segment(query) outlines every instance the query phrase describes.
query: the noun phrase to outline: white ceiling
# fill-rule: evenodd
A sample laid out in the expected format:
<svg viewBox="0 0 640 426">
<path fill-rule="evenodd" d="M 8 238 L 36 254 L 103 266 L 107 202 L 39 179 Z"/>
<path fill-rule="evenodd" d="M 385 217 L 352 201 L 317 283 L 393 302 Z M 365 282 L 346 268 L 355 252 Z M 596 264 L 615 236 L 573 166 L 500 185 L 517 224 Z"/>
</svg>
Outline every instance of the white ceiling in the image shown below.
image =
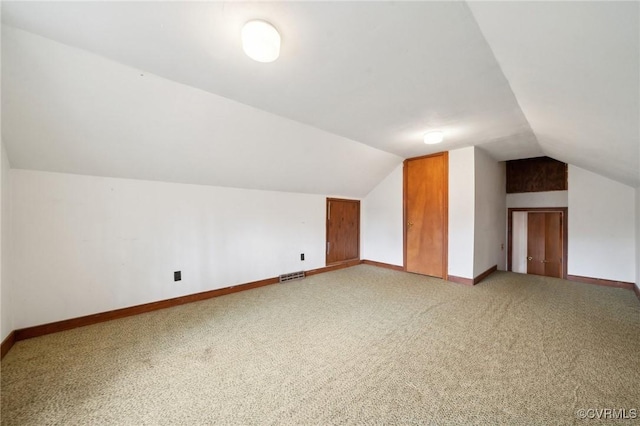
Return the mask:
<svg viewBox="0 0 640 426">
<path fill-rule="evenodd" d="M 197 89 L 155 76 L 17 29 L 6 27 L 3 31 L 3 82 L 9 82 L 3 86 L 3 136 L 13 167 L 59 172 L 282 191 L 344 195 L 358 197 L 364 196 L 402 160 L 398 157 L 351 140 Z"/>
<path fill-rule="evenodd" d="M 3 139 L 14 167 L 103 175 L 254 188 L 363 196 L 404 158 L 465 146 L 480 145 L 499 161 L 546 154 L 633 185 L 640 185 L 638 143 L 638 3 L 563 6 L 559 3 L 474 3 L 454 2 L 348 2 L 224 3 L 202 2 L 3 2 Z M 255 63 L 241 52 L 239 34 L 242 24 L 253 17 L 268 20 L 280 30 L 283 40 L 281 58 L 270 64 Z M 444 129 L 447 141 L 438 147 L 421 144 L 422 133 L 430 129 Z"/>
<path fill-rule="evenodd" d="M 599 173 L 632 186 L 640 186 L 640 35 L 639 28 L 640 10 L 638 2 L 557 2 L 470 2 L 470 7 L 484 35 L 488 41 L 507 79 L 545 154 Z"/>
</svg>

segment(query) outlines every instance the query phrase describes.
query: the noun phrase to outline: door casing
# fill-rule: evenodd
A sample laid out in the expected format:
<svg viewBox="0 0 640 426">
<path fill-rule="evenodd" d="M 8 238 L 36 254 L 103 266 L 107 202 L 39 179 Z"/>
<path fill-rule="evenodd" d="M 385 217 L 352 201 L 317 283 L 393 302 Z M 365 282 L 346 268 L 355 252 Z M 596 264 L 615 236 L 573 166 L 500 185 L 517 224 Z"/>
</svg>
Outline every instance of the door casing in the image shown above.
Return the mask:
<svg viewBox="0 0 640 426">
<path fill-rule="evenodd" d="M 508 208 L 508 239 L 507 262 L 507 270 L 512 271 L 513 234 L 513 212 L 562 212 L 562 278 L 567 280 L 568 248 L 568 207 L 552 207 L 532 208 L 528 208 Z"/>
</svg>

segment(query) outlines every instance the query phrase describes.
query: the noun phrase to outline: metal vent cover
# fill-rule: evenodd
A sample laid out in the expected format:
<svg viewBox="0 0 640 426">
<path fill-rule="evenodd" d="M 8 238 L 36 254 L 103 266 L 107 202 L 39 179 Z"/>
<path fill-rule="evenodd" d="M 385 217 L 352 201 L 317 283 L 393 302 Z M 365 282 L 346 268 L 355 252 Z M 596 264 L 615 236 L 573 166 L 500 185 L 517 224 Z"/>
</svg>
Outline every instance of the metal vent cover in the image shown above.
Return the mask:
<svg viewBox="0 0 640 426">
<path fill-rule="evenodd" d="M 305 272 L 303 271 L 297 271 L 299 272 L 294 272 L 280 275 L 279 277 L 280 283 L 286 282 L 294 280 L 301 279 L 305 277 Z"/>
</svg>

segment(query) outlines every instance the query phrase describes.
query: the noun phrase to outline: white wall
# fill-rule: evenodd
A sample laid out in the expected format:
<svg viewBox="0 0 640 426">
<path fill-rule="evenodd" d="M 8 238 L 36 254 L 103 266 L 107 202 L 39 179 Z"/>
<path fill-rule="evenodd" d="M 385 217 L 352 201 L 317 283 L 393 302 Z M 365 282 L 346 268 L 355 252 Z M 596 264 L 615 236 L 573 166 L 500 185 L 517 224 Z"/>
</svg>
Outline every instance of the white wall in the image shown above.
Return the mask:
<svg viewBox="0 0 640 426">
<path fill-rule="evenodd" d="M 13 317 L 13 310 L 10 275 L 9 276 L 10 234 L 11 226 L 10 213 L 10 164 L 3 144 L 0 148 L 0 255 L 0 327 L 1 331 L 0 336 L 0 340 L 4 340 L 14 328 Z"/>
<path fill-rule="evenodd" d="M 501 270 L 505 270 L 505 257 L 506 237 L 505 227 L 506 219 L 506 182 L 505 163 L 496 161 L 480 148 L 475 148 L 475 210 L 474 243 L 474 257 L 473 276 L 476 277 L 495 265 Z"/>
<path fill-rule="evenodd" d="M 636 279 L 635 281 L 637 289 L 640 290 L 640 187 L 635 189 L 635 194 L 636 208 L 635 215 L 636 223 L 635 221 L 636 229 Z"/>
<path fill-rule="evenodd" d="M 569 165 L 569 211 L 568 274 L 603 279 L 636 282 L 635 238 L 636 212 L 635 192 L 633 188 L 577 167 Z"/>
<path fill-rule="evenodd" d="M 17 284 L 13 296 L 15 329 L 170 298 L 262 279 L 293 271 L 323 267 L 325 262 L 325 196 L 298 194 L 74 175 L 12 169 L 13 261 L 12 277 Z M 173 282 L 173 273 L 182 270 L 182 282 Z M 298 259 L 302 251 L 307 256 L 304 263 Z"/>
<path fill-rule="evenodd" d="M 544 207 L 568 207 L 568 191 L 564 191 L 533 192 L 527 193 L 520 193 L 506 194 L 506 207 L 510 208 L 533 207 L 531 208 Z"/>
<path fill-rule="evenodd" d="M 403 265 L 403 165 L 401 164 L 365 197 L 362 203 L 362 218 L 363 224 L 362 241 L 363 251 L 362 259 L 364 259 L 401 266 Z"/>
<path fill-rule="evenodd" d="M 12 308 L 10 302 L 10 284 L 8 275 L 8 268 L 10 219 L 9 198 L 10 178 L 9 174 L 10 166 L 4 143 L 0 140 L 0 341 L 4 340 L 13 329 Z M 2 9 L 0 6 L 0 30 L 2 27 Z M 0 121 L 0 131 L 1 129 L 1 119 Z"/>
<path fill-rule="evenodd" d="M 449 194 L 448 231 L 449 235 L 448 248 L 448 274 L 464 278 L 474 278 L 474 243 L 475 175 L 475 161 L 474 146 L 455 150 L 449 152 Z"/>
<path fill-rule="evenodd" d="M 504 164 L 495 161 L 482 150 L 471 147 L 450 151 L 449 159 L 449 274 L 467 278 L 473 278 L 497 263 L 499 269 L 506 269 L 506 207 L 568 207 L 569 191 L 556 191 L 536 193 L 508 194 L 504 192 L 505 183 Z M 365 233 L 364 238 L 364 258 L 398 265 L 402 265 L 402 225 L 398 225 L 402 220 L 402 172 L 399 166 L 390 176 L 368 195 L 364 202 Z M 383 231 L 377 232 L 376 226 Z"/>
<path fill-rule="evenodd" d="M 449 152 L 449 225 L 448 274 L 464 278 L 473 278 L 496 264 L 501 269 L 505 269 L 505 256 L 500 246 L 505 243 L 505 202 L 504 165 L 497 162 L 484 152 L 476 153 L 476 148 L 468 147 Z M 402 166 L 399 166 L 367 196 L 363 202 L 363 259 L 399 265 L 403 265 L 402 172 Z M 476 173 L 476 161 L 478 161 L 480 170 Z M 476 195 L 480 204 L 476 206 Z M 477 249 L 474 242 L 479 239 Z M 477 256 L 477 266 L 473 261 Z M 479 271 L 474 275 L 476 267 Z"/>
</svg>

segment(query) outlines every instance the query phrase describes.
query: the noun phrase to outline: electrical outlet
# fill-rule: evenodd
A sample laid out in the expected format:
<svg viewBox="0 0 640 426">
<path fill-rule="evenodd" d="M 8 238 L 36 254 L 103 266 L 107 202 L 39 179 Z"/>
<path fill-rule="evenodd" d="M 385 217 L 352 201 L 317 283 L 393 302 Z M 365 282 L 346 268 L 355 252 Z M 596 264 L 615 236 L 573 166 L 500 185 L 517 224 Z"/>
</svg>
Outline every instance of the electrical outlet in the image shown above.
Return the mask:
<svg viewBox="0 0 640 426">
<path fill-rule="evenodd" d="M 300 255 L 300 260 L 303 261 L 305 260 L 305 255 L 306 254 L 302 253 Z"/>
<path fill-rule="evenodd" d="M 181 271 L 175 271 L 174 274 L 174 281 L 181 281 Z"/>
</svg>

